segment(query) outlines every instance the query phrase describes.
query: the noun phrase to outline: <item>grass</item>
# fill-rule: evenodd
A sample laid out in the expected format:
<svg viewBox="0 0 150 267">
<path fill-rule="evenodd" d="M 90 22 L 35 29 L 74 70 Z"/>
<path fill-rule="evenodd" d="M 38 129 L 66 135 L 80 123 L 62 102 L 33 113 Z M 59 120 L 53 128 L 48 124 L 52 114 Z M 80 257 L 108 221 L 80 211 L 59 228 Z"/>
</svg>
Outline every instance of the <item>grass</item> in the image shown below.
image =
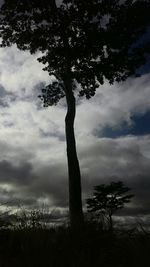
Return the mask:
<svg viewBox="0 0 150 267">
<path fill-rule="evenodd" d="M 101 267 L 131 267 L 146 266 L 149 259 L 150 243 L 150 233 L 143 231 L 139 231 L 132 233 L 132 234 L 126 231 L 114 231 L 113 234 L 108 231 L 104 231 L 96 225 L 91 223 L 86 223 L 84 229 L 81 230 L 75 233 L 71 231 L 68 227 L 59 227 L 47 229 L 40 226 L 29 227 L 15 227 L 11 229 L 7 228 L 0 230 L 0 267 L 7 267 L 12 266 L 19 267 L 74 267 Z"/>
</svg>

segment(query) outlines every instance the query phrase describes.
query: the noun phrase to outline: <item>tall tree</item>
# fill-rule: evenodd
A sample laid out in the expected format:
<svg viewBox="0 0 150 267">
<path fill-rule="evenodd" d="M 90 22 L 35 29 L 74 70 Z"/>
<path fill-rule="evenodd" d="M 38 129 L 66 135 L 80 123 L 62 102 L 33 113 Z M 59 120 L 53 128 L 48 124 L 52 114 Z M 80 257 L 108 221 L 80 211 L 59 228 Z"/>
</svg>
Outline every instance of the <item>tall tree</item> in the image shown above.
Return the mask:
<svg viewBox="0 0 150 267">
<path fill-rule="evenodd" d="M 105 82 L 106 78 L 112 85 L 115 81 L 119 82 L 124 80 L 130 75 L 134 75 L 138 67 L 145 63 L 146 58 L 145 54 L 147 46 L 140 45 L 136 45 L 136 41 L 146 30 L 149 23 L 149 17 L 150 5 L 148 0 L 126 0 L 122 1 L 116 0 L 56 0 L 44 0 L 40 1 L 36 0 L 5 0 L 1 8 L 0 16 L 1 20 L 0 25 L 0 31 L 2 39 L 2 47 L 9 46 L 15 43 L 20 50 L 28 50 L 32 53 L 39 51 L 44 53 L 38 60 L 47 66 L 43 69 L 49 72 L 49 75 L 55 75 L 56 81 L 44 88 L 42 98 L 45 106 L 57 104 L 60 99 L 65 96 L 67 104 L 67 113 L 65 121 L 66 129 L 67 152 L 69 179 L 69 200 L 70 218 L 71 226 L 81 225 L 83 221 L 83 217 L 81 195 L 81 180 L 80 169 L 76 149 L 74 130 L 74 121 L 76 112 L 76 108 L 74 92 L 78 83 L 80 90 L 79 95 L 84 96 L 88 99 L 94 95 L 97 88 Z"/>
</svg>

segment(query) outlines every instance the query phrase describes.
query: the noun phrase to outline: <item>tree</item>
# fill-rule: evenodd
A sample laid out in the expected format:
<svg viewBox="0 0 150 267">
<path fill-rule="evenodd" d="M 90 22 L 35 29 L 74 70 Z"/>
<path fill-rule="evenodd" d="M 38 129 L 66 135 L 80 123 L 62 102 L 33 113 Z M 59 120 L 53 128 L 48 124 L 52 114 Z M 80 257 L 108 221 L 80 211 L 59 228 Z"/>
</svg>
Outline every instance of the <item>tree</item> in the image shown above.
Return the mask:
<svg viewBox="0 0 150 267">
<path fill-rule="evenodd" d="M 57 0 L 59 4 L 54 0 L 5 0 L 0 12 L 0 32 L 3 47 L 17 44 L 17 47 L 22 50 L 29 50 L 32 54 L 40 50 L 43 54 L 38 60 L 45 65 L 44 70 L 49 72 L 49 75 L 54 75 L 56 79 L 55 83 L 50 84 L 43 89 L 41 97 L 45 107 L 57 104 L 59 100 L 65 96 L 67 104 L 67 113 L 65 121 L 69 182 L 69 205 L 71 226 L 74 227 L 83 223 L 83 216 L 81 196 L 81 179 L 79 163 L 76 150 L 76 146 L 74 130 L 74 123 L 76 111 L 75 97 L 74 92 L 77 86 L 80 88 L 79 96 L 84 96 L 88 99 L 94 95 L 97 88 L 107 80 L 111 83 L 123 81 L 130 75 L 135 75 L 138 67 L 145 63 L 146 59 L 145 52 L 149 50 L 147 45 L 136 45 L 136 41 L 146 30 L 149 23 L 149 14 L 150 6 L 149 1 L 143 0 L 126 0 L 122 1 L 116 0 L 112 1 L 100 0 Z"/>
<path fill-rule="evenodd" d="M 130 199 L 135 195 L 131 194 L 125 194 L 131 189 L 129 188 L 124 186 L 123 182 L 119 181 L 117 182 L 112 182 L 108 185 L 102 184 L 94 187 L 94 190 L 93 197 L 87 199 L 87 206 L 88 212 L 93 212 L 99 216 L 101 215 L 105 216 L 109 223 L 109 228 L 111 232 L 113 229 L 113 222 L 112 217 L 114 213 L 118 210 L 123 208 L 125 204 L 130 202 Z"/>
</svg>

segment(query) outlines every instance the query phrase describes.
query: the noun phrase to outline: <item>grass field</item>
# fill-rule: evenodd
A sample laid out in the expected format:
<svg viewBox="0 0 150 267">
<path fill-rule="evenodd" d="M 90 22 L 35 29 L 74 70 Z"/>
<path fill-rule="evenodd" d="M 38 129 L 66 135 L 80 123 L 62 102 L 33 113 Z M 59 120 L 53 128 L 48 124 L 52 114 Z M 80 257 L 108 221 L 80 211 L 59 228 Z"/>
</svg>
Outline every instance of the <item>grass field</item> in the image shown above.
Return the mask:
<svg viewBox="0 0 150 267">
<path fill-rule="evenodd" d="M 138 267 L 136 266 L 144 267 L 148 266 L 150 249 L 150 233 L 143 230 L 138 231 L 116 230 L 112 233 L 103 230 L 97 225 L 90 223 L 86 223 L 84 228 L 74 232 L 69 229 L 69 227 L 62 226 L 62 227 L 52 227 L 48 229 L 40 226 L 30 227 L 19 227 L 0 229 L 0 267 L 7 267 L 11 266 L 20 267 L 89 267 L 107 267 L 105 266 L 114 267 Z"/>
</svg>

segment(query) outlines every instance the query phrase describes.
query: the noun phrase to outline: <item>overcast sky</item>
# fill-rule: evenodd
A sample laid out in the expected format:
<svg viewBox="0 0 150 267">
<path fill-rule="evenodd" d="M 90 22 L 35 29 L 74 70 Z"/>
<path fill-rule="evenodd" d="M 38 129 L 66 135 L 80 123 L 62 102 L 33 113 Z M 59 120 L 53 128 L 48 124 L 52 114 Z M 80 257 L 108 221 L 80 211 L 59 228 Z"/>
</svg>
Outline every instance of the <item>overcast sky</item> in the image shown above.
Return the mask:
<svg viewBox="0 0 150 267">
<path fill-rule="evenodd" d="M 43 108 L 40 100 L 38 96 L 44 83 L 50 83 L 50 78 L 46 72 L 42 71 L 42 65 L 35 60 L 38 55 L 32 56 L 26 52 L 21 52 L 14 47 L 0 49 L 0 155 L 0 203 L 5 203 L 12 208 L 20 205 L 31 208 L 39 205 L 46 204 L 52 209 L 63 208 L 68 206 L 68 187 L 67 172 L 66 149 L 64 127 L 64 121 L 66 110 L 65 99 L 55 107 Z M 149 216 L 149 211 L 150 201 L 149 197 L 150 193 L 150 131 L 149 127 L 150 109 L 150 74 L 146 73 L 142 77 L 134 79 L 129 79 L 124 83 L 110 86 L 107 82 L 97 90 L 97 95 L 90 100 L 80 99 L 77 102 L 77 113 L 75 127 L 78 153 L 81 167 L 83 190 L 83 200 L 92 194 L 93 186 L 102 183 L 106 183 L 113 180 L 121 180 L 128 186 L 132 188 L 132 191 L 135 195 L 134 200 L 126 212 L 131 216 Z"/>
</svg>

